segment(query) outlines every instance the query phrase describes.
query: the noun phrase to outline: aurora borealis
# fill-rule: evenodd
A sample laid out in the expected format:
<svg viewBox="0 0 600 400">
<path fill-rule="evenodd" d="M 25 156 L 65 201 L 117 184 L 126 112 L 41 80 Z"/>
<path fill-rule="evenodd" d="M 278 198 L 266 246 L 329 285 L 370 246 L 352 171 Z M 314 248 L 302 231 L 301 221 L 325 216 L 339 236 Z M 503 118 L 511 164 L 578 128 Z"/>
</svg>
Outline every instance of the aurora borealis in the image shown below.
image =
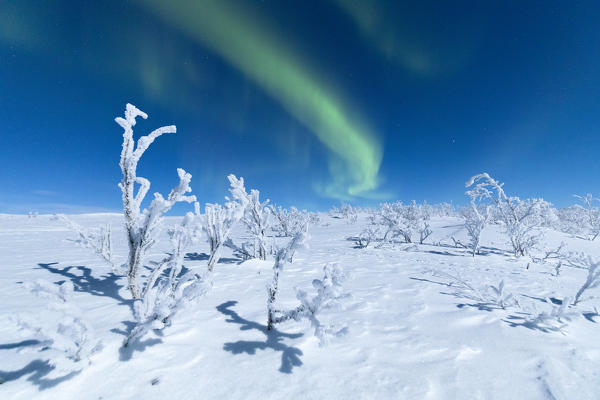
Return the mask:
<svg viewBox="0 0 600 400">
<path fill-rule="evenodd" d="M 198 41 L 204 43 L 242 72 L 279 102 L 288 112 L 308 127 L 331 152 L 330 170 L 332 182 L 325 186 L 323 193 L 335 198 L 349 198 L 377 188 L 377 178 L 382 156 L 381 145 L 378 138 L 369 131 L 359 117 L 351 118 L 349 113 L 323 83 L 319 82 L 293 53 L 277 40 L 275 32 L 269 32 L 264 24 L 244 17 L 242 11 L 234 8 L 234 4 L 216 0 L 206 0 L 190 3 L 180 0 L 165 2 L 157 0 L 139 0 L 142 4 L 147 4 L 156 14 Z M 342 168 L 333 167 L 337 163 L 342 163 Z"/>
<path fill-rule="evenodd" d="M 139 127 L 141 135 L 161 124 L 177 124 L 178 133 L 158 141 L 140 164 L 156 191 L 169 191 L 177 166 L 192 172 L 192 186 L 201 201 L 221 201 L 226 192 L 226 174 L 236 173 L 277 203 L 322 210 L 343 200 L 364 206 L 388 199 L 464 202 L 463 180 L 484 169 L 525 197 L 536 193 L 559 205 L 571 201 L 571 194 L 593 191 L 589 183 L 600 177 L 593 165 L 599 144 L 600 32 L 593 17 L 599 6 L 591 1 L 569 7 L 561 2 L 509 4 L 500 2 L 470 3 L 326 0 L 291 1 L 219 0 L 172 1 L 146 0 L 88 2 L 13 0 L 0 2 L 0 154 L 5 168 L 0 177 L 0 212 L 117 210 L 119 197 L 115 196 L 120 134 L 112 121 L 129 101 L 151 116 Z M 553 182 L 568 182 L 559 190 Z"/>
</svg>

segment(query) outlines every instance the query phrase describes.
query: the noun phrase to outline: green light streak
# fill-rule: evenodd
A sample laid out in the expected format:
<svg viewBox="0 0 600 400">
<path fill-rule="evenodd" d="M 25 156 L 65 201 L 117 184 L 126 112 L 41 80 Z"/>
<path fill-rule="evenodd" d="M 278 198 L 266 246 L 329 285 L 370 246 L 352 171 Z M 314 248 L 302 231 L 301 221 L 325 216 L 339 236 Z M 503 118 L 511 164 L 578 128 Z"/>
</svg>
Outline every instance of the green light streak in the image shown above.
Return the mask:
<svg viewBox="0 0 600 400">
<path fill-rule="evenodd" d="M 282 107 L 312 131 L 317 137 L 332 153 L 329 166 L 332 182 L 314 187 L 327 196 L 338 198 L 366 195 L 378 187 L 378 173 L 382 158 L 381 142 L 357 118 L 349 119 L 349 111 L 343 108 L 342 103 L 292 54 L 287 47 L 276 40 L 276 35 L 267 31 L 264 24 L 250 18 L 240 9 L 233 8 L 231 1 L 205 0 L 190 2 L 182 0 L 165 1 L 161 0 L 137 0 L 149 7 L 159 16 L 194 39 L 205 44 L 248 77 L 280 103 Z"/>
</svg>

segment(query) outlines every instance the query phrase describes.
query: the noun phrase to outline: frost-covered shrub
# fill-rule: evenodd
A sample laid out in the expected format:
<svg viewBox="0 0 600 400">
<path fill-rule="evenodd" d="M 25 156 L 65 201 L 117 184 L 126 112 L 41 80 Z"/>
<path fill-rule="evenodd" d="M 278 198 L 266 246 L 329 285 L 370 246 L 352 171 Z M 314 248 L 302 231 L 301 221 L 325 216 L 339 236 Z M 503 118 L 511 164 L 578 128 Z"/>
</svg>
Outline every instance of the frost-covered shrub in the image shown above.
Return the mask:
<svg viewBox="0 0 600 400">
<path fill-rule="evenodd" d="M 180 182 L 170 193 L 166 199 L 159 193 L 154 193 L 154 198 L 147 209 L 140 211 L 142 203 L 150 187 L 150 181 L 145 178 L 137 176 L 137 166 L 140 159 L 143 154 L 156 138 L 166 133 L 176 133 L 176 126 L 164 126 L 155 130 L 148 135 L 140 137 L 136 143 L 133 137 L 133 126 L 135 126 L 137 117 L 147 118 L 148 116 L 131 104 L 127 104 L 124 118 L 118 117 L 114 120 L 124 129 L 120 165 L 123 176 L 119 186 L 122 192 L 127 240 L 129 248 L 128 260 L 126 265 L 130 291 L 134 299 L 138 299 L 140 295 L 140 289 L 137 281 L 139 268 L 143 263 L 146 252 L 157 242 L 163 214 L 170 210 L 176 202 L 194 202 L 197 198 L 185 194 L 192 191 L 189 185 L 192 176 L 181 169 L 177 169 Z M 140 185 L 136 193 L 135 184 Z"/>
<path fill-rule="evenodd" d="M 295 207 L 291 206 L 289 210 L 279 206 L 270 206 L 270 212 L 273 216 L 274 223 L 272 228 L 278 236 L 285 237 L 293 237 L 297 232 L 305 231 L 309 223 L 311 223 L 311 219 L 315 219 L 308 212 L 299 210 Z"/>
<path fill-rule="evenodd" d="M 583 300 L 582 296 L 587 290 L 598 287 L 600 286 L 600 261 L 596 261 L 590 256 L 583 253 L 570 253 L 564 260 L 565 265 L 586 270 L 587 274 L 585 281 L 579 289 L 576 294 L 573 301 L 573 305 L 576 305 Z"/>
<path fill-rule="evenodd" d="M 232 229 L 244 215 L 247 205 L 247 196 L 240 196 L 237 201 L 228 201 L 222 206 L 218 204 L 206 204 L 205 209 L 205 220 L 203 227 L 207 237 L 210 248 L 210 257 L 208 263 L 208 270 L 212 271 L 219 258 L 221 250 L 230 241 L 229 237 Z M 243 185 L 243 178 L 238 179 L 233 175 L 229 175 L 230 185 L 230 192 L 241 192 L 245 193 L 245 189 Z M 196 213 L 199 217 L 199 205 L 195 202 Z"/>
<path fill-rule="evenodd" d="M 469 239 L 468 248 L 471 250 L 473 257 L 479 253 L 481 234 L 489 218 L 489 207 L 479 207 L 472 201 L 470 205 L 461 210 L 461 214 L 465 220 L 465 226 Z"/>
<path fill-rule="evenodd" d="M 136 325 L 124 342 L 124 346 L 128 346 L 131 342 L 139 339 L 151 330 L 160 330 L 170 325 L 175 314 L 186 305 L 206 293 L 212 287 L 210 275 L 210 271 L 203 276 L 193 271 L 183 272 L 183 260 L 187 250 L 198 238 L 199 230 L 192 213 L 188 213 L 180 225 L 172 228 L 168 232 L 172 247 L 170 254 L 155 266 L 148 278 L 140 298 L 134 302 L 134 314 L 136 321 Z"/>
<path fill-rule="evenodd" d="M 253 189 L 248 194 L 244 187 L 243 178 L 236 178 L 235 175 L 229 175 L 229 179 L 231 183 L 231 192 L 232 198 L 240 204 L 245 204 L 245 210 L 242 221 L 253 238 L 254 242 L 252 246 L 253 256 L 262 260 L 266 260 L 268 245 L 267 232 L 270 227 L 270 212 L 267 206 L 269 199 L 261 203 L 259 190 Z"/>
<path fill-rule="evenodd" d="M 439 270 L 431 270 L 430 272 L 433 276 L 447 280 L 446 286 L 456 288 L 455 296 L 475 301 L 482 305 L 490 307 L 505 309 L 511 306 L 520 306 L 515 296 L 510 293 L 505 291 L 504 279 L 496 286 L 490 285 L 480 290 L 476 285 L 469 282 L 465 278 L 461 277 L 460 273 L 456 270 L 452 273 Z"/>
<path fill-rule="evenodd" d="M 315 212 L 309 212 L 308 214 L 309 224 L 312 225 L 318 225 L 321 221 L 320 216 Z"/>
<path fill-rule="evenodd" d="M 585 216 L 585 225 L 589 231 L 589 240 L 592 241 L 596 239 L 600 233 L 600 208 L 594 206 L 594 204 L 600 202 L 600 199 L 594 197 L 589 193 L 584 196 L 574 196 L 581 200 L 584 205 L 582 214 Z"/>
<path fill-rule="evenodd" d="M 29 350 L 38 351 L 42 355 L 48 357 L 48 362 L 55 367 L 55 372 L 60 375 L 66 374 L 80 370 L 90 363 L 90 357 L 102 349 L 102 343 L 95 335 L 90 325 L 83 316 L 83 312 L 75 304 L 72 300 L 74 288 L 70 281 L 66 281 L 59 286 L 50 282 L 41 279 L 25 285 L 33 294 L 44 299 L 46 303 L 46 307 L 42 313 L 36 314 L 24 314 L 18 315 L 16 321 L 22 331 L 32 336 L 39 342 L 33 347 L 28 347 Z"/>
<path fill-rule="evenodd" d="M 490 285 L 488 292 L 488 301 L 493 304 L 503 309 L 509 306 L 518 305 L 518 302 L 514 296 L 510 293 L 504 292 L 504 280 L 500 280 L 502 281 L 496 286 Z"/>
<path fill-rule="evenodd" d="M 53 219 L 64 222 L 70 230 L 77 234 L 77 238 L 73 241 L 77 244 L 81 246 L 92 250 L 106 261 L 110 265 L 114 267 L 114 263 L 112 251 L 112 232 L 110 224 L 107 224 L 103 227 L 92 229 L 86 229 L 68 218 L 62 214 L 56 214 Z"/>
<path fill-rule="evenodd" d="M 367 248 L 369 245 L 377 240 L 380 233 L 378 226 L 370 225 L 365 228 L 359 235 L 354 238 L 355 243 L 358 248 Z"/>
<path fill-rule="evenodd" d="M 466 193 L 470 198 L 470 204 L 461 210 L 461 214 L 465 220 L 465 227 L 470 240 L 469 247 L 471 249 L 473 257 L 479 252 L 481 234 L 490 217 L 490 207 L 479 203 L 486 198 L 485 192 L 475 189 L 466 191 Z"/>
<path fill-rule="evenodd" d="M 588 213 L 584 208 L 579 205 L 575 205 L 560 209 L 557 211 L 558 221 L 556 228 L 562 232 L 568 233 L 574 235 L 582 235 L 587 233 L 588 220 Z"/>
<path fill-rule="evenodd" d="M 431 216 L 442 217 L 457 217 L 457 212 L 452 203 L 443 203 L 435 204 L 430 206 L 430 212 Z"/>
<path fill-rule="evenodd" d="M 509 239 L 515 257 L 523 256 L 527 253 L 539 242 L 541 235 L 540 227 L 548 224 L 550 204 L 542 199 L 530 199 L 522 200 L 517 197 L 508 197 L 502 188 L 503 184 L 493 179 L 486 172 L 472 177 L 466 182 L 466 187 L 471 187 L 470 194 L 480 199 L 491 199 L 494 203 L 493 212 L 505 227 L 505 231 Z"/>
<path fill-rule="evenodd" d="M 430 216 L 428 206 L 418 204 L 414 201 L 409 205 L 405 205 L 399 201 L 394 203 L 383 203 L 380 208 L 377 219 L 381 225 L 385 226 L 386 232 L 384 235 L 384 242 L 389 241 L 394 238 L 401 237 L 407 243 L 412 243 L 416 240 L 422 244 L 426 238 L 433 234 L 429 224 Z"/>
<path fill-rule="evenodd" d="M 356 222 L 358 218 L 358 214 L 360 210 L 358 207 L 354 207 L 346 203 L 342 203 L 340 208 L 333 206 L 329 213 L 332 218 L 345 219 L 347 220 L 347 222 L 352 224 Z"/>
<path fill-rule="evenodd" d="M 298 321 L 304 318 L 308 319 L 313 327 L 315 336 L 319 338 L 321 345 L 325 344 L 330 335 L 340 336 L 346 332 L 346 328 L 338 330 L 332 325 L 324 325 L 318 318 L 320 313 L 324 310 L 334 308 L 341 308 L 340 300 L 348 295 L 343 292 L 342 282 L 346 278 L 341 269 L 336 265 L 325 265 L 323 278 L 313 280 L 312 284 L 317 293 L 311 298 L 306 291 L 296 288 L 296 296 L 300 303 L 297 307 L 287 310 L 277 308 L 277 298 L 280 277 L 285 265 L 291 258 L 296 249 L 304 244 L 306 237 L 304 233 L 298 233 L 286 246 L 277 251 L 273 271 L 272 281 L 267 285 L 267 330 L 273 329 L 274 325 L 290 320 Z"/>
</svg>

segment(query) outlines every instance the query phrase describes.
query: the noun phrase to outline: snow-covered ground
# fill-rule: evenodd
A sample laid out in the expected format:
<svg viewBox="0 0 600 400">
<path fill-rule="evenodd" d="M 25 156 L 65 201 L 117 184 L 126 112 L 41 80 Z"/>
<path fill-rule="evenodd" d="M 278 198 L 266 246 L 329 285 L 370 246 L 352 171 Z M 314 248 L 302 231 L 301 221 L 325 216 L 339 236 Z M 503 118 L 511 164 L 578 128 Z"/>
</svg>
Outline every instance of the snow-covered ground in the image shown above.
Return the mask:
<svg viewBox="0 0 600 400">
<path fill-rule="evenodd" d="M 281 275 L 281 303 L 295 306 L 294 286 L 310 289 L 311 281 L 322 276 L 323 264 L 337 262 L 350 276 L 344 287 L 350 294 L 343 311 L 329 310 L 322 319 L 348 328 L 348 332 L 322 348 L 307 321 L 284 323 L 268 334 L 266 330 L 266 284 L 271 277 L 272 262 L 247 261 L 242 263 L 227 252 L 216 266 L 212 291 L 176 315 L 175 322 L 160 335 L 152 333 L 126 351 L 121 345 L 134 320 L 125 279 L 114 275 L 100 257 L 68 240 L 75 237 L 63 224 L 44 214 L 36 217 L 0 215 L 0 399 L 425 399 L 600 399 L 600 320 L 593 308 L 600 307 L 598 289 L 592 289 L 578 306 L 567 309 L 566 319 L 535 320 L 536 315 L 558 309 L 562 298 L 573 297 L 585 279 L 585 270 L 563 267 L 558 277 L 552 264 L 534 264 L 511 256 L 499 226 L 486 227 L 482 242 L 485 254 L 472 258 L 466 250 L 453 247 L 451 237 L 467 240 L 459 218 L 439 218 L 432 221 L 433 234 L 424 245 L 399 244 L 393 247 L 358 249 L 348 237 L 358 234 L 367 221 L 363 216 L 354 224 L 322 214 L 320 225 L 310 228 L 309 248 L 300 250 Z M 71 281 L 75 288 L 74 300 L 105 346 L 82 371 L 58 377 L 47 362 L 46 352 L 26 352 L 37 343 L 17 329 L 15 316 L 31 313 L 42 321 L 48 314 L 45 300 L 32 296 L 23 284 L 39 279 L 55 282 Z M 114 252 L 123 260 L 126 248 L 120 214 L 91 214 L 71 217 L 87 228 L 112 223 L 115 241 Z M 544 242 L 549 249 L 566 241 L 568 248 L 600 257 L 599 244 L 548 230 Z M 490 299 L 489 285 L 498 286 L 501 281 L 518 302 L 503 309 L 496 303 L 477 300 L 477 292 Z M 207 243 L 202 243 L 186 257 L 186 268 L 205 270 Z M 165 234 L 149 259 L 161 260 L 169 245 Z M 476 290 L 461 289 L 461 283 L 445 274 L 460 278 Z M 166 222 L 175 223 L 178 218 L 170 217 Z"/>
</svg>

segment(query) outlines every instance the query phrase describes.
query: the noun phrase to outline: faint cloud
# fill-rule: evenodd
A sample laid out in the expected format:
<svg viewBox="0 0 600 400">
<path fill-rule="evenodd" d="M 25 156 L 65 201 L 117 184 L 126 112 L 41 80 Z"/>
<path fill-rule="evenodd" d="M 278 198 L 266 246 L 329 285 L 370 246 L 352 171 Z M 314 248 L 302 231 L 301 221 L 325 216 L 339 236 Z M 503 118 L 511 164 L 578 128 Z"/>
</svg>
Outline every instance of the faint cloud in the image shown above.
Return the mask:
<svg viewBox="0 0 600 400">
<path fill-rule="evenodd" d="M 53 197 L 57 196 L 59 193 L 55 191 L 51 190 L 39 189 L 37 189 L 32 191 L 32 194 L 39 195 L 37 196 Z"/>
</svg>

